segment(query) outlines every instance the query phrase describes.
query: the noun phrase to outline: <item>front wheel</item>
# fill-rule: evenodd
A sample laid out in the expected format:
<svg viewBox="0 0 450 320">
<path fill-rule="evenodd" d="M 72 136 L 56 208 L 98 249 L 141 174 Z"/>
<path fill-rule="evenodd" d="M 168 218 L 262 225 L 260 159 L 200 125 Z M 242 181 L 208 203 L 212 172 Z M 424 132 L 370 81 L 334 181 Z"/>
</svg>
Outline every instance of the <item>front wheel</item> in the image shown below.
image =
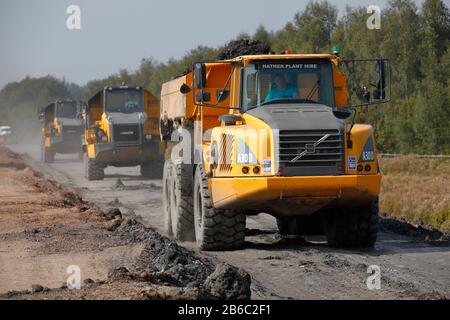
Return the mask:
<svg viewBox="0 0 450 320">
<path fill-rule="evenodd" d="M 338 208 L 330 212 L 327 217 L 326 226 L 326 233 L 328 242 L 330 246 L 340 248 L 369 248 L 374 247 L 377 239 L 379 217 L 378 200 L 375 200 L 370 206 L 359 208 Z"/>
<path fill-rule="evenodd" d="M 244 214 L 236 211 L 222 210 L 218 210 L 213 207 L 209 193 L 207 180 L 202 165 L 198 165 L 195 175 L 194 188 L 193 192 L 194 200 L 194 221 L 196 241 L 200 250 L 209 251 L 232 250 L 237 249 L 243 246 L 245 241 L 245 230 L 246 218 Z"/>
<path fill-rule="evenodd" d="M 104 178 L 104 167 L 99 164 L 94 159 L 88 158 L 90 157 L 86 154 L 84 158 L 85 170 L 85 175 L 88 181 L 94 181 L 103 180 Z"/>
</svg>

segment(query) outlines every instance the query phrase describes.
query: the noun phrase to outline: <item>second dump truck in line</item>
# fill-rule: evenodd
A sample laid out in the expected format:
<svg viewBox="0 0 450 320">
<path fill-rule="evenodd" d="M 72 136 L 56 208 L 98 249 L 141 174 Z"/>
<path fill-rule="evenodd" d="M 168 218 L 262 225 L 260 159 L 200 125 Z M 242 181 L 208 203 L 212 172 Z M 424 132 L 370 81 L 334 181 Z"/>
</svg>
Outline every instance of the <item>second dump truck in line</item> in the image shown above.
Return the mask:
<svg viewBox="0 0 450 320">
<path fill-rule="evenodd" d="M 140 166 L 141 175 L 148 178 L 158 178 L 162 173 L 162 158 L 163 148 L 159 138 L 159 102 L 150 92 L 139 86 L 123 86 L 109 86 L 100 91 L 89 100 L 84 110 L 84 135 L 85 169 L 86 179 L 91 180 L 104 180 L 104 169 L 109 166 L 121 167 Z"/>
</svg>

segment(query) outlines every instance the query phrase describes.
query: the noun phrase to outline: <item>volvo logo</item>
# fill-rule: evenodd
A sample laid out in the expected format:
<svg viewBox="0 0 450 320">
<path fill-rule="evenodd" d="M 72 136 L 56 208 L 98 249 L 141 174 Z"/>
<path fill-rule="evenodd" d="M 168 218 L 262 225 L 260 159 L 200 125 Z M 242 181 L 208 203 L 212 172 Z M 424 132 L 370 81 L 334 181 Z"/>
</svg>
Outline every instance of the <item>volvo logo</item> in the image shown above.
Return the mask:
<svg viewBox="0 0 450 320">
<path fill-rule="evenodd" d="M 299 154 L 293 159 L 289 162 L 294 163 L 296 162 L 302 158 L 307 155 L 315 154 L 316 152 L 316 148 L 322 143 L 327 140 L 330 136 L 330 134 L 327 134 L 319 140 L 313 144 L 308 144 L 305 146 L 305 150 Z"/>
</svg>

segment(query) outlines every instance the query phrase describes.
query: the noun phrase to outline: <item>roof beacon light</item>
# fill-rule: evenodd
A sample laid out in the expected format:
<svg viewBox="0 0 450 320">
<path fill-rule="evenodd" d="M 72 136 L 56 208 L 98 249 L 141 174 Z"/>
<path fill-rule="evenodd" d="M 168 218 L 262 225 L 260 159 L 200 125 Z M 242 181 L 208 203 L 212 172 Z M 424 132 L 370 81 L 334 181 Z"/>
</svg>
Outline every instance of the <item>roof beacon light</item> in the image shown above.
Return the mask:
<svg viewBox="0 0 450 320">
<path fill-rule="evenodd" d="M 341 55 L 340 54 L 340 52 L 341 50 L 339 46 L 334 46 L 332 49 L 332 53 L 337 56 Z"/>
</svg>

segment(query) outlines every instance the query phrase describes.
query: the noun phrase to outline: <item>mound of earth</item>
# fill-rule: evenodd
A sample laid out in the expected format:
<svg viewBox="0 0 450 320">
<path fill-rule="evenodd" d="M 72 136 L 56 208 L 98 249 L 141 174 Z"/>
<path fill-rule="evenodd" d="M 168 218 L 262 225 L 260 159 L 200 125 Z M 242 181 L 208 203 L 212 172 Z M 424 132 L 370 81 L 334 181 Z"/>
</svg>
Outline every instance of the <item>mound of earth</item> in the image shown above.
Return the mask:
<svg viewBox="0 0 450 320">
<path fill-rule="evenodd" d="M 239 56 L 248 55 L 267 54 L 271 53 L 271 49 L 269 45 L 260 41 L 255 41 L 247 39 L 243 39 L 241 40 L 237 40 L 229 42 L 223 49 L 218 56 L 218 60 L 223 60 L 232 59 Z"/>
</svg>

